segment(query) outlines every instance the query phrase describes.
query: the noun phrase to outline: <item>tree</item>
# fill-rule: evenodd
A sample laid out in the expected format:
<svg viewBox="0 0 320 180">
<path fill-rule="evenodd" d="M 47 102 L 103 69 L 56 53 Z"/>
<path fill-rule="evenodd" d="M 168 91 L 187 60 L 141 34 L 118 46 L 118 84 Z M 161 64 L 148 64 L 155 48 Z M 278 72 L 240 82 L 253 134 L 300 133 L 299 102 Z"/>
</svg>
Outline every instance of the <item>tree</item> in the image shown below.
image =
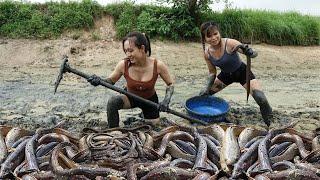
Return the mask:
<svg viewBox="0 0 320 180">
<path fill-rule="evenodd" d="M 220 2 L 220 0 L 159 0 L 157 1 L 161 4 L 167 3 L 167 4 L 172 6 L 173 8 L 182 9 L 184 10 L 197 21 L 198 21 L 201 13 L 205 12 L 210 11 L 210 7 L 209 6 L 215 2 Z"/>
<path fill-rule="evenodd" d="M 173 6 L 173 7 L 178 8 L 184 8 L 188 9 L 191 14 L 196 14 L 201 12 L 210 10 L 210 9 L 209 5 L 214 3 L 215 2 L 220 2 L 220 0 L 157 0 L 161 3 L 166 3 Z"/>
</svg>

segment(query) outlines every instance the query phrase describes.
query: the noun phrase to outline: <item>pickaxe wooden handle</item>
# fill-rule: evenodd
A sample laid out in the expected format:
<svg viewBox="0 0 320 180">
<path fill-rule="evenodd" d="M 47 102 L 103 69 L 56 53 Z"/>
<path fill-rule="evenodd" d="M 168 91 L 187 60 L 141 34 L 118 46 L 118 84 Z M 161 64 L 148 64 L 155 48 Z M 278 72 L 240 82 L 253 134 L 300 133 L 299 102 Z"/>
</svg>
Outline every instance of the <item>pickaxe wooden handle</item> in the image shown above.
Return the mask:
<svg viewBox="0 0 320 180">
<path fill-rule="evenodd" d="M 248 100 L 250 92 L 250 80 L 251 64 L 251 57 L 248 55 L 246 55 L 247 60 L 246 69 L 246 84 L 247 94 L 247 98 L 246 99 L 248 103 Z"/>
<path fill-rule="evenodd" d="M 248 99 L 250 94 L 250 80 L 251 64 L 251 57 L 248 55 L 246 55 L 247 62 L 246 67 L 246 88 L 247 94 L 246 92 L 247 96 L 246 99 L 248 103 Z M 242 44 L 238 45 L 234 50 L 235 53 L 239 48 L 241 48 L 243 52 L 245 52 L 243 51 L 247 48 Z"/>
</svg>

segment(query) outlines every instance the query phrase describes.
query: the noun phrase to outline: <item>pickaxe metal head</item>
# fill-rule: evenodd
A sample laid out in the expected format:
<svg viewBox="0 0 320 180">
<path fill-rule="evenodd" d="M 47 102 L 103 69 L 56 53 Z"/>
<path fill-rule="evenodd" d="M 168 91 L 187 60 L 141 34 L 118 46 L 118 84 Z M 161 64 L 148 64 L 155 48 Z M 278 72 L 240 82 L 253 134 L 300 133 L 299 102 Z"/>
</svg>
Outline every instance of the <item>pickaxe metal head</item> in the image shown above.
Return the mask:
<svg viewBox="0 0 320 180">
<path fill-rule="evenodd" d="M 62 80 L 63 76 L 63 73 L 68 72 L 69 68 L 68 61 L 68 56 L 66 55 L 64 55 L 63 59 L 63 63 L 61 64 L 58 76 L 56 80 L 55 85 L 54 94 L 55 94 L 59 85 L 61 80 Z"/>
</svg>

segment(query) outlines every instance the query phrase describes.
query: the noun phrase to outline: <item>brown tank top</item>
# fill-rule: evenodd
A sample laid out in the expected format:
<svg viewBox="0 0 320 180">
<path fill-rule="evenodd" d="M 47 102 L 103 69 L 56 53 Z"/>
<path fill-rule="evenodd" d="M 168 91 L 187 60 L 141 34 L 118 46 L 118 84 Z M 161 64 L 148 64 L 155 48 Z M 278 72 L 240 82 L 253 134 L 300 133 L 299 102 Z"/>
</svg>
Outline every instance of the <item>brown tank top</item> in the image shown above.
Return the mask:
<svg viewBox="0 0 320 180">
<path fill-rule="evenodd" d="M 130 66 L 130 61 L 126 60 L 125 59 L 125 63 L 124 76 L 125 78 L 127 83 L 127 87 L 128 91 L 133 93 L 139 96 L 147 99 L 154 95 L 155 91 L 155 84 L 158 77 L 157 68 L 157 60 L 154 60 L 154 64 L 153 73 L 152 79 L 148 81 L 139 81 L 132 79 L 129 75 L 128 69 Z"/>
</svg>

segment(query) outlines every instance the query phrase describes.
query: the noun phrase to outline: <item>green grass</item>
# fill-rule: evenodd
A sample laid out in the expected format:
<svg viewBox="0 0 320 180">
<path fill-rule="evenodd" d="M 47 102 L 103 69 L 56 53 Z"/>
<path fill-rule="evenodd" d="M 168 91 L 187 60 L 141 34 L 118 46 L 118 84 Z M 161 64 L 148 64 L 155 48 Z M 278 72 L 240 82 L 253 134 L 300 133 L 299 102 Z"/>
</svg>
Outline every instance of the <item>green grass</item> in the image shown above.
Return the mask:
<svg viewBox="0 0 320 180">
<path fill-rule="evenodd" d="M 107 14 L 112 15 L 116 26 L 117 37 L 121 38 L 131 31 L 141 31 L 147 33 L 151 38 L 155 38 L 173 40 L 183 40 L 200 41 L 200 36 L 199 27 L 202 22 L 212 20 L 219 23 L 223 34 L 223 36 L 237 39 L 243 42 L 261 42 L 278 45 L 319 45 L 320 33 L 320 17 L 306 16 L 294 12 L 284 13 L 269 11 L 246 10 L 230 9 L 221 13 L 215 12 L 204 12 L 197 18 L 191 16 L 187 9 L 148 5 L 137 5 L 131 2 L 118 3 L 102 6 L 92 0 L 84 0 L 80 2 L 49 2 L 42 4 L 32 4 L 6 0 L 0 2 L 0 36 L 12 38 L 58 38 L 65 30 L 74 30 L 79 32 L 83 29 L 90 29 L 94 27 L 95 20 Z M 99 40 L 101 35 L 93 33 L 92 36 L 94 40 Z M 74 39 L 79 38 L 80 34 L 75 34 Z"/>
<path fill-rule="evenodd" d="M 294 12 L 284 13 L 269 11 L 245 10 L 227 10 L 220 14 L 213 14 L 205 19 L 213 19 L 219 23 L 224 36 L 230 37 L 244 41 L 252 40 L 271 44 L 280 45 L 312 45 L 319 44 L 320 30 L 319 25 L 319 21 L 316 20 L 316 18 L 309 16 L 304 16 Z"/>
</svg>

